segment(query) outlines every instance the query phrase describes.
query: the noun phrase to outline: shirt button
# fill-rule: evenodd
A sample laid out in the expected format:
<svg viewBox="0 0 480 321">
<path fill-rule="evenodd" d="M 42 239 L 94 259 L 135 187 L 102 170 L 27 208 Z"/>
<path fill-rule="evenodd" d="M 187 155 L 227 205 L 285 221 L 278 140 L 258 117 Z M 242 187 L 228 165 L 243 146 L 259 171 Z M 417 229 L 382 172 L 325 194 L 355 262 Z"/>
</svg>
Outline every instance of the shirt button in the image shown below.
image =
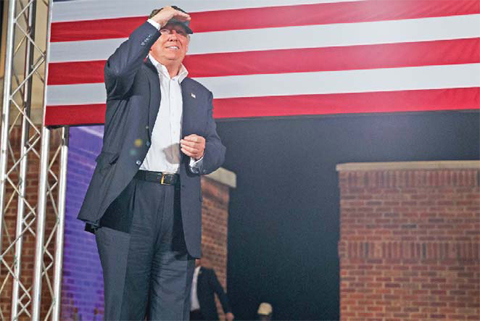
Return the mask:
<svg viewBox="0 0 480 321">
<path fill-rule="evenodd" d="M 142 162 L 139 160 L 137 160 L 136 163 L 137 165 L 141 165 Z"/>
</svg>

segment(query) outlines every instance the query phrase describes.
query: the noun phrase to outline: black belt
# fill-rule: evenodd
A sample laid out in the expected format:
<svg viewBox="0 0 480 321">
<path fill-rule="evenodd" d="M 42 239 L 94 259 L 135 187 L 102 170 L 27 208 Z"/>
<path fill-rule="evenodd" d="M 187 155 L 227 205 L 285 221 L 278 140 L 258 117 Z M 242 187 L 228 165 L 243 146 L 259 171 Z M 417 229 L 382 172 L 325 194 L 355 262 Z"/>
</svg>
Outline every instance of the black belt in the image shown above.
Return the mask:
<svg viewBox="0 0 480 321">
<path fill-rule="evenodd" d="M 135 178 L 138 179 L 151 182 L 155 182 L 164 185 L 176 185 L 180 181 L 179 176 L 178 174 L 171 174 L 159 172 L 147 171 L 140 170 L 136 173 Z"/>
</svg>

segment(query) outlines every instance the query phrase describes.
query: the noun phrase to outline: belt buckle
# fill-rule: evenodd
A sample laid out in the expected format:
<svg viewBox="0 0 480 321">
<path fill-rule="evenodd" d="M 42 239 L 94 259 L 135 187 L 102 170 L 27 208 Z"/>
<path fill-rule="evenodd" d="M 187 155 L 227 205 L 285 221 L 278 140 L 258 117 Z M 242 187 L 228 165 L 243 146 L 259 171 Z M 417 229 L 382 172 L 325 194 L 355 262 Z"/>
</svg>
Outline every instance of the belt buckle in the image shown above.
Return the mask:
<svg viewBox="0 0 480 321">
<path fill-rule="evenodd" d="M 165 179 L 165 175 L 163 172 L 161 177 L 160 184 L 163 185 L 164 185 Z"/>
</svg>

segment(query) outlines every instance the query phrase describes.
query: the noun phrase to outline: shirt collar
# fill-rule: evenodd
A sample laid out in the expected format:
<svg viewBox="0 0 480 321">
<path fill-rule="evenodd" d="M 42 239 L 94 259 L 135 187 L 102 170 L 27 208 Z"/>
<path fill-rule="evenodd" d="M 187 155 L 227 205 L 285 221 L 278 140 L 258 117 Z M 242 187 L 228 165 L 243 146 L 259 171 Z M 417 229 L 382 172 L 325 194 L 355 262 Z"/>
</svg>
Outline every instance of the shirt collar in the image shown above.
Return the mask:
<svg viewBox="0 0 480 321">
<path fill-rule="evenodd" d="M 166 67 L 157 61 L 149 54 L 149 58 L 152 63 L 156 68 L 161 76 L 170 79 L 170 76 L 168 71 Z M 188 73 L 188 71 L 183 64 L 182 64 L 179 72 L 177 76 L 173 77 L 172 80 L 177 80 L 177 78 L 179 83 L 180 83 L 187 77 Z"/>
</svg>

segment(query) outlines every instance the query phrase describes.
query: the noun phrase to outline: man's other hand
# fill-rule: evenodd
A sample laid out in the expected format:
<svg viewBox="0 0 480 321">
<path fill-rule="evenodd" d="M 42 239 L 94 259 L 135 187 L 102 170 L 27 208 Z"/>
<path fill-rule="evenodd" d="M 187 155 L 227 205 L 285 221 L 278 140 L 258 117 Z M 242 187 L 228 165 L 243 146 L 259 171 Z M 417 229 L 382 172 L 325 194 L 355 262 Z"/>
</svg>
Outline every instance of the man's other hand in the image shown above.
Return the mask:
<svg viewBox="0 0 480 321">
<path fill-rule="evenodd" d="M 186 155 L 198 160 L 203 157 L 205 149 L 205 145 L 206 141 L 204 137 L 196 135 L 197 134 L 193 134 L 188 136 L 187 136 L 180 140 L 181 151 Z"/>
<path fill-rule="evenodd" d="M 225 317 L 226 321 L 233 321 L 234 319 L 234 315 L 230 312 L 229 312 L 225 314 Z"/>
</svg>

